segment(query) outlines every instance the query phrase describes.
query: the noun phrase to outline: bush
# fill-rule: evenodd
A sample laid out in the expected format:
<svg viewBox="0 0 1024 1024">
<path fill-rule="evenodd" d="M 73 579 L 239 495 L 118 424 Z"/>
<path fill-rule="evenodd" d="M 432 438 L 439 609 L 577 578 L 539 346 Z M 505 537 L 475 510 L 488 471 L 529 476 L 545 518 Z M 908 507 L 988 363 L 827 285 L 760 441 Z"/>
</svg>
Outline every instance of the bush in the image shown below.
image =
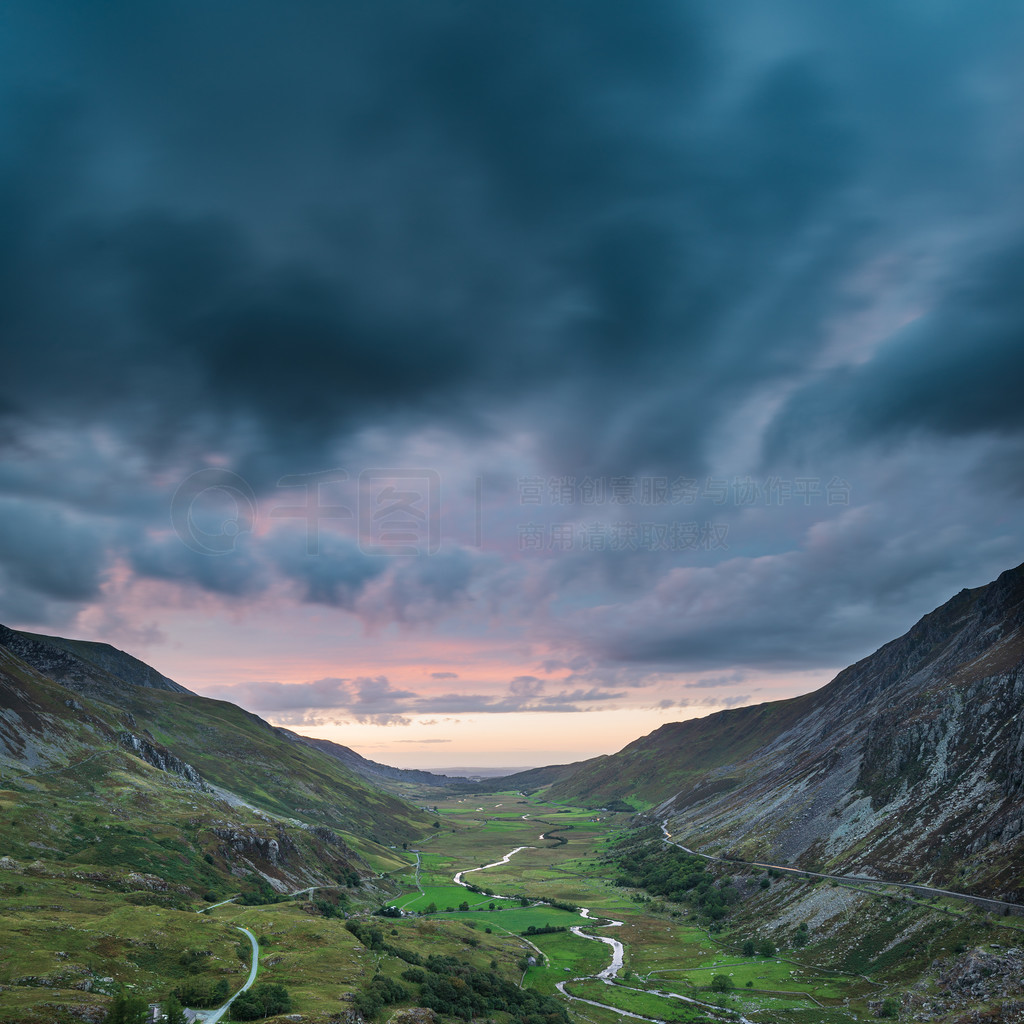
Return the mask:
<svg viewBox="0 0 1024 1024">
<path fill-rule="evenodd" d="M 757 952 L 764 957 L 770 957 L 775 955 L 775 947 L 767 938 L 758 943 Z"/>
<path fill-rule="evenodd" d="M 242 1021 L 255 1020 L 287 1012 L 291 1009 L 291 1001 L 289 993 L 283 985 L 270 983 L 260 983 L 238 996 L 230 1007 L 231 1020 Z"/>
<path fill-rule="evenodd" d="M 711 990 L 717 992 L 728 992 L 734 988 L 734 983 L 729 975 L 715 974 L 711 981 Z"/>
<path fill-rule="evenodd" d="M 125 996 L 119 993 L 113 1000 L 104 1019 L 105 1024 L 145 1024 L 148 1018 L 148 1005 L 146 1000 L 140 996 L 134 995 Z"/>
<path fill-rule="evenodd" d="M 756 947 L 754 941 L 749 939 L 743 943 L 742 950 L 743 955 L 747 957 L 753 957 L 756 953 Z"/>
<path fill-rule="evenodd" d="M 215 983 L 211 979 L 200 977 L 186 980 L 173 989 L 173 994 L 184 1005 L 197 1008 L 217 1007 L 227 999 L 229 992 L 229 987 L 226 979 L 221 979 Z"/>
<path fill-rule="evenodd" d="M 900 1002 L 897 998 L 891 996 L 884 999 L 879 1014 L 880 1017 L 890 1019 L 897 1019 L 899 1014 Z"/>
</svg>

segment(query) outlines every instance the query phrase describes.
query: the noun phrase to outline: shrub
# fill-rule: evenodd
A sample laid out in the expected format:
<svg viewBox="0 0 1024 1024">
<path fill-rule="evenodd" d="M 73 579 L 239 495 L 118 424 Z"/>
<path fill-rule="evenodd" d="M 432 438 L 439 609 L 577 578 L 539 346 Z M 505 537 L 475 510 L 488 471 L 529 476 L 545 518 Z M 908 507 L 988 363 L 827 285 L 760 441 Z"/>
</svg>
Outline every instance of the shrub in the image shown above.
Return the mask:
<svg viewBox="0 0 1024 1024">
<path fill-rule="evenodd" d="M 120 992 L 113 1000 L 104 1019 L 105 1024 L 144 1024 L 148 1017 L 148 1004 L 141 996 L 133 995 L 126 996 Z"/>
<path fill-rule="evenodd" d="M 239 1021 L 255 1020 L 287 1012 L 291 1009 L 291 1001 L 289 993 L 283 985 L 271 983 L 260 983 L 238 996 L 230 1007 L 231 1019 Z"/>
<path fill-rule="evenodd" d="M 899 1014 L 900 1004 L 899 1000 L 891 996 L 885 998 L 879 1011 L 879 1016 L 883 1018 L 892 1019 L 897 1019 Z"/>
</svg>

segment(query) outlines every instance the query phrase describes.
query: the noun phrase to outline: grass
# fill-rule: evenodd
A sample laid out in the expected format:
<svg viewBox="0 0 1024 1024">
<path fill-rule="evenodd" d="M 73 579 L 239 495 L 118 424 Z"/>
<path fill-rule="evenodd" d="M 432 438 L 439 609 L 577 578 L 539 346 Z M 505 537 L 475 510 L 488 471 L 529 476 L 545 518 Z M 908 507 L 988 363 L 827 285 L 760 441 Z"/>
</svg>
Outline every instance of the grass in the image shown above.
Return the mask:
<svg viewBox="0 0 1024 1024">
<path fill-rule="evenodd" d="M 77 795 L 57 776 L 36 780 L 34 790 L 12 781 L 0 794 L 0 810 L 9 821 L 0 855 L 16 851 L 22 871 L 0 871 L 0 945 L 5 953 L 0 984 L 33 974 L 57 982 L 51 990 L 22 985 L 0 994 L 0 1019 L 10 1019 L 47 1000 L 105 1002 L 102 995 L 72 992 L 64 986 L 85 977 L 111 977 L 156 998 L 185 971 L 180 958 L 187 949 L 210 949 L 201 970 L 240 983 L 249 964 L 238 955 L 238 923 L 263 936 L 260 981 L 280 982 L 291 990 L 296 1013 L 325 1019 L 345 1006 L 340 1000 L 379 972 L 397 978 L 408 965 L 394 956 L 364 948 L 338 919 L 322 918 L 306 900 L 254 907 L 228 905 L 203 916 L 191 912 L 201 904 L 176 894 L 178 886 L 232 892 L 244 881 L 229 874 L 221 843 L 212 832 L 214 809 L 249 829 L 267 828 L 267 822 L 243 808 L 230 809 L 195 791 L 167 790 L 163 780 L 147 771 L 136 772 L 116 751 L 86 777 L 98 790 Z M 385 901 L 414 911 L 434 902 L 442 911 L 428 918 L 372 919 L 389 944 L 420 953 L 453 955 L 549 994 L 558 981 L 597 974 L 611 961 L 608 946 L 564 932 L 528 937 L 544 954 L 545 964 L 523 971 L 520 962 L 531 949 L 520 933 L 532 927 L 583 925 L 578 914 L 546 905 L 525 907 L 452 884 L 455 872 L 494 862 L 516 846 L 529 846 L 506 864 L 468 875 L 469 881 L 497 892 L 563 901 L 624 922 L 616 929 L 585 923 L 586 931 L 618 938 L 625 944 L 629 988 L 573 981 L 570 991 L 662 1020 L 699 1020 L 703 1011 L 643 989 L 686 994 L 716 973 L 730 974 L 737 990 L 732 1003 L 759 1022 L 848 1021 L 837 1006 L 805 1014 L 807 1000 L 783 994 L 804 992 L 834 1002 L 866 991 L 862 983 L 763 958 L 746 959 L 730 948 L 761 926 L 764 900 L 716 944 L 681 907 L 674 917 L 632 900 L 632 891 L 609 884 L 608 841 L 620 834 L 625 815 L 594 823 L 594 812 L 499 796 L 492 800 L 437 800 L 440 830 L 428 829 L 403 852 L 365 837 L 348 839 L 350 850 L 389 876 L 348 892 L 351 907 L 365 914 Z M 882 951 L 922 908 L 895 911 L 886 904 L 890 923 L 865 919 L 863 954 L 880 970 L 897 970 Z M 128 869 L 155 874 L 168 881 L 168 892 L 128 891 L 124 880 Z M 944 918 L 932 941 L 970 940 L 970 922 Z M 569 1011 L 577 1024 L 614 1024 L 615 1012 L 577 1005 Z M 289 824 L 299 863 L 314 849 L 310 830 Z M 133 905 L 132 900 L 167 901 L 182 898 L 188 907 Z M 814 962 L 824 952 L 814 939 L 798 956 Z M 416 848 L 420 850 L 422 894 L 414 885 Z M 837 966 L 854 954 L 852 944 L 834 953 Z M 786 893 L 775 886 L 766 898 L 785 903 Z M 541 831 L 563 837 L 564 844 L 538 838 Z M 472 911 L 443 912 L 465 901 Z M 38 857 L 39 869 L 23 870 Z"/>
<path fill-rule="evenodd" d="M 615 985 L 609 985 L 596 981 L 574 981 L 567 984 L 566 991 L 570 994 L 652 1018 L 668 1021 L 693 1022 L 707 1022 L 714 1019 L 704 1010 L 680 1000 L 673 1000 Z"/>
</svg>

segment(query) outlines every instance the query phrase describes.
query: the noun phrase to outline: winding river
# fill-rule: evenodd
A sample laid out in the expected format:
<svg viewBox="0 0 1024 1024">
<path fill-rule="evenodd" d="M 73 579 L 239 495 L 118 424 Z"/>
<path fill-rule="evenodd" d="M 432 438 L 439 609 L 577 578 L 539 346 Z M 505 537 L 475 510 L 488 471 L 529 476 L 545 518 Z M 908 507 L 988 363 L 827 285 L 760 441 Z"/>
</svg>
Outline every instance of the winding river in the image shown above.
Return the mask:
<svg viewBox="0 0 1024 1024">
<path fill-rule="evenodd" d="M 612 953 L 611 963 L 597 975 L 578 977 L 556 982 L 555 987 L 567 999 L 610 1010 L 621 1016 L 651 1022 L 655 1024 L 668 1024 L 664 1020 L 645 1016 L 568 993 L 564 987 L 571 981 L 599 980 L 611 986 L 624 964 L 624 946 L 619 940 L 606 936 L 591 934 L 582 930 L 582 926 L 572 926 L 570 931 L 581 938 L 601 942 L 611 947 Z M 619 985 L 624 989 L 678 1000 L 698 1006 L 709 1012 L 726 1013 L 739 1024 L 754 1024 L 737 1011 L 705 1003 L 687 996 L 658 990 L 629 988 Z M 459 871 L 453 878 L 454 883 L 468 888 L 468 883 L 463 880 L 464 875 L 507 864 L 514 855 L 526 849 L 538 849 L 532 846 L 521 846 L 512 850 L 497 861 L 475 868 Z M 600 928 L 621 927 L 624 922 L 602 919 L 603 923 L 598 923 L 587 908 L 580 908 L 580 917 L 594 923 L 590 926 Z M 513 897 L 496 896 L 491 898 L 509 899 Z M 540 952 L 539 948 L 530 944 Z"/>
</svg>

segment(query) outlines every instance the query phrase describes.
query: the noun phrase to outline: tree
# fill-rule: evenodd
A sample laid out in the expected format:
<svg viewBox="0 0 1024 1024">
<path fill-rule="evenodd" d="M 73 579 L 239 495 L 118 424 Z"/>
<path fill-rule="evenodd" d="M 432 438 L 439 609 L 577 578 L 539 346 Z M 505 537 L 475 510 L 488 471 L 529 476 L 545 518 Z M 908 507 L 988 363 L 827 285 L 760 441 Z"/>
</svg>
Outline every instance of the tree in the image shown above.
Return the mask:
<svg viewBox="0 0 1024 1024">
<path fill-rule="evenodd" d="M 149 1015 L 148 1004 L 143 997 L 136 995 L 126 996 L 122 993 L 118 993 L 114 998 L 105 1018 L 105 1024 L 145 1024 Z"/>
<path fill-rule="evenodd" d="M 464 901 L 459 904 L 458 910 L 462 912 L 466 912 L 470 909 L 467 901 Z"/>
<path fill-rule="evenodd" d="M 761 956 L 770 957 L 775 954 L 775 948 L 769 939 L 764 939 L 758 944 L 757 951 Z"/>
<path fill-rule="evenodd" d="M 743 943 L 742 950 L 743 955 L 747 957 L 753 957 L 756 952 L 756 947 L 754 941 L 749 939 Z"/>
<path fill-rule="evenodd" d="M 731 977 L 721 974 L 715 974 L 711 981 L 711 990 L 722 993 L 730 991 L 735 987 Z"/>
<path fill-rule="evenodd" d="M 162 1008 L 166 1020 L 166 1024 L 186 1024 L 186 1018 L 181 1004 L 175 995 L 171 993 L 164 1002 Z"/>
<path fill-rule="evenodd" d="M 261 983 L 242 993 L 235 999 L 230 1008 L 231 1019 L 238 1021 L 249 1021 L 288 1012 L 291 1008 L 290 995 L 284 985 L 269 983 Z"/>
<path fill-rule="evenodd" d="M 897 1019 L 899 1014 L 900 1004 L 899 1000 L 891 996 L 884 999 L 879 1013 L 880 1017 L 888 1019 Z"/>
</svg>

